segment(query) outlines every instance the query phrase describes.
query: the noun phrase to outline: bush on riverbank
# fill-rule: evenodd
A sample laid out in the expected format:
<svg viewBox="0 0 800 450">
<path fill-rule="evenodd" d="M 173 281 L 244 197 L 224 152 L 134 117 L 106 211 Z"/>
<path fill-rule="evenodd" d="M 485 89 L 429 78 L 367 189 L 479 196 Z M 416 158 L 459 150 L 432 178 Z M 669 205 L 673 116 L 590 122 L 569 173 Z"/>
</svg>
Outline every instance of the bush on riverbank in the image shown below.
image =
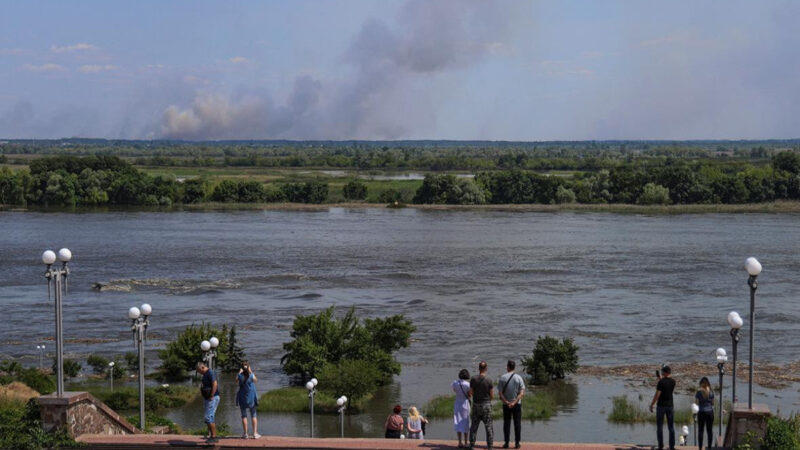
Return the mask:
<svg viewBox="0 0 800 450">
<path fill-rule="evenodd" d="M 44 372 L 36 368 L 25 368 L 16 361 L 5 361 L 0 364 L 0 373 L 5 374 L 0 376 L 0 384 L 8 384 L 15 381 L 20 382 L 35 390 L 41 394 L 50 394 L 56 390 L 56 386 L 55 377 Z"/>
<path fill-rule="evenodd" d="M 180 407 L 196 398 L 199 394 L 199 389 L 190 386 L 180 385 L 169 385 L 171 386 L 145 387 L 145 406 L 147 411 L 154 412 L 170 408 Z M 86 390 L 114 410 L 130 410 L 139 408 L 139 398 L 138 387 L 128 386 L 115 388 L 113 392 L 108 388 L 92 386 L 87 386 Z"/>
<path fill-rule="evenodd" d="M 767 427 L 765 435 L 761 442 L 764 449 L 777 450 L 795 450 L 800 448 L 800 415 L 795 415 L 786 419 L 779 417 L 770 417 L 767 422 Z"/>
<path fill-rule="evenodd" d="M 401 368 L 393 354 L 400 349 L 408 347 L 410 336 L 416 329 L 404 316 L 398 315 L 382 318 L 359 320 L 353 307 L 341 318 L 334 317 L 334 308 L 331 307 L 317 314 L 296 316 L 290 334 L 293 340 L 283 344 L 283 348 L 287 353 L 280 359 L 283 371 L 297 380 L 304 381 L 318 375 L 326 364 L 337 365 L 344 361 L 364 361 L 376 369 L 377 378 L 373 381 L 376 386 L 388 382 L 393 375 L 400 374 Z"/>
<path fill-rule="evenodd" d="M 36 398 L 25 402 L 7 399 L 0 399 L 0 448 L 13 450 L 20 449 L 31 449 L 73 447 L 78 445 L 63 429 L 49 434 L 43 430 L 41 424 L 39 407 Z"/>
<path fill-rule="evenodd" d="M 578 370 L 578 348 L 571 338 L 564 338 L 560 341 L 556 338 L 548 336 L 539 336 L 536 342 L 531 356 L 522 358 L 521 362 L 526 371 L 532 378 L 532 383 L 537 385 L 546 384 L 551 380 L 562 379 L 567 375 Z"/>
<path fill-rule="evenodd" d="M 522 419 L 531 421 L 546 420 L 556 414 L 556 403 L 552 396 L 544 392 L 533 392 L 535 393 L 525 395 L 522 405 Z M 424 414 L 429 418 L 452 418 L 455 399 L 455 395 L 442 395 L 432 398 L 423 408 Z M 498 398 L 493 403 L 492 413 L 495 419 L 502 419 L 502 404 Z"/>
</svg>

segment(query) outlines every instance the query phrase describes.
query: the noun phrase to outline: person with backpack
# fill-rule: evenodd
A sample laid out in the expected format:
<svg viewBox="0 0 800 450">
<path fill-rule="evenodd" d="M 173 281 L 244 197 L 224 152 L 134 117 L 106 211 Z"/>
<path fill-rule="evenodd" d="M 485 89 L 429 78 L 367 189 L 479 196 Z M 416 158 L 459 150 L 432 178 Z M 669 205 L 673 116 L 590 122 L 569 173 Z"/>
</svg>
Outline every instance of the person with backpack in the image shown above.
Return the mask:
<svg viewBox="0 0 800 450">
<path fill-rule="evenodd" d="M 511 419 L 513 418 L 515 435 L 515 448 L 520 449 L 521 429 L 521 421 L 522 407 L 521 402 L 525 392 L 525 383 L 521 376 L 515 373 L 515 361 L 508 359 L 507 366 L 507 373 L 503 375 L 499 378 L 497 387 L 500 398 L 503 404 L 503 421 L 504 443 L 503 448 L 509 448 L 509 443 Z"/>
</svg>

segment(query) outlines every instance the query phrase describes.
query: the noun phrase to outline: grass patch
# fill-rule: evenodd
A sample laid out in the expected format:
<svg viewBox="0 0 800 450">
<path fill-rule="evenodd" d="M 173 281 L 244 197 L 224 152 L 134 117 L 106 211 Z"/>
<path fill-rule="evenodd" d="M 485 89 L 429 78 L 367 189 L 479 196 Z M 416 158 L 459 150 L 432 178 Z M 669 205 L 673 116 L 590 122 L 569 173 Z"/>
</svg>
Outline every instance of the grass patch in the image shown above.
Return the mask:
<svg viewBox="0 0 800 450">
<path fill-rule="evenodd" d="M 612 397 L 612 410 L 607 419 L 612 423 L 623 424 L 646 423 L 656 423 L 656 414 L 649 411 L 649 409 L 637 402 L 633 401 L 624 396 Z M 693 424 L 693 419 L 690 408 L 690 403 L 681 404 L 674 409 L 674 424 Z M 724 406 L 723 422 L 727 420 L 727 413 L 731 408 L 729 403 Z M 719 412 L 715 409 L 715 418 Z"/>
<path fill-rule="evenodd" d="M 258 411 L 263 412 L 272 412 L 309 413 L 309 406 L 308 391 L 303 387 L 287 387 L 273 390 L 262 395 L 259 400 Z M 338 410 L 336 403 L 337 398 L 327 393 L 321 391 L 316 394 L 314 403 L 315 413 L 332 414 L 336 414 Z M 352 413 L 362 410 L 365 402 L 372 398 L 371 394 L 356 402 L 351 402 L 348 406 L 348 412 Z"/>
<path fill-rule="evenodd" d="M 151 432 L 153 426 L 168 426 L 170 434 L 184 434 L 183 428 L 166 418 L 147 411 L 145 419 L 146 423 L 145 432 Z M 138 414 L 126 417 L 126 420 L 136 427 L 140 428 L 139 418 Z"/>
<path fill-rule="evenodd" d="M 182 406 L 195 398 L 199 395 L 199 390 L 189 386 L 176 385 L 165 387 L 151 387 L 145 388 L 145 407 L 147 411 L 153 412 L 162 410 L 168 408 L 174 408 Z M 100 387 L 86 387 L 89 392 L 111 408 L 115 410 L 129 410 L 138 409 L 139 405 L 139 399 L 138 388 L 134 387 L 122 387 L 116 388 L 112 393 L 108 388 Z"/>
<path fill-rule="evenodd" d="M 550 394 L 543 392 L 536 392 L 532 394 L 525 395 L 522 405 L 522 419 L 531 421 L 546 420 L 556 414 L 556 403 Z M 453 410 L 455 399 L 455 395 L 441 395 L 433 398 L 422 408 L 427 418 L 449 418 L 453 416 Z M 492 412 L 495 419 L 502 419 L 502 404 L 498 398 L 493 403 Z"/>
</svg>

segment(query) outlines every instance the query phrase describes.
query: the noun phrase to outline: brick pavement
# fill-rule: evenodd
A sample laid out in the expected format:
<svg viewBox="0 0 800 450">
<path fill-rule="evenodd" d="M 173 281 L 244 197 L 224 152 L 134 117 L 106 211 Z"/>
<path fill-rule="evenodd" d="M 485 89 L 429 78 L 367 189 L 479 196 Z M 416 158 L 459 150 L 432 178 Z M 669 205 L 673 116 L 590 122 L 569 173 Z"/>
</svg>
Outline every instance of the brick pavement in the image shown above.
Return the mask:
<svg viewBox="0 0 800 450">
<path fill-rule="evenodd" d="M 410 440 L 363 439 L 307 438 L 265 436 L 258 440 L 235 438 L 237 437 L 221 438 L 217 444 L 208 444 L 201 436 L 173 435 L 155 435 L 141 434 L 120 436 L 100 435 L 82 435 L 77 440 L 86 444 L 90 450 L 120 449 L 195 448 L 232 449 L 288 449 L 295 450 L 350 449 L 396 450 L 417 449 L 431 450 L 442 449 L 458 449 L 456 441 L 429 440 L 417 441 Z M 651 449 L 651 446 L 595 444 L 545 443 L 529 443 L 522 443 L 523 450 L 622 450 Z M 478 443 L 477 449 L 486 449 L 485 444 Z M 691 447 L 678 447 L 687 450 Z"/>
</svg>

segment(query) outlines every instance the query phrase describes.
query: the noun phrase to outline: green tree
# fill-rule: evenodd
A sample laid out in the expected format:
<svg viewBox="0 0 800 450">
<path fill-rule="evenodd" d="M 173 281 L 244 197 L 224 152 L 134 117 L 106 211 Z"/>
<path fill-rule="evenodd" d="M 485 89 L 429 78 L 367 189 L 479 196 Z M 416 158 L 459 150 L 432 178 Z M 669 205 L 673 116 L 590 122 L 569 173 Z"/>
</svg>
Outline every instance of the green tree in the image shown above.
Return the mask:
<svg viewBox="0 0 800 450">
<path fill-rule="evenodd" d="M 92 369 L 95 374 L 105 374 L 108 368 L 109 360 L 99 355 L 93 354 L 87 358 L 87 363 Z"/>
<path fill-rule="evenodd" d="M 165 348 L 159 351 L 159 357 L 161 361 L 160 372 L 166 378 L 172 380 L 180 380 L 186 378 L 189 372 L 194 370 L 196 363 L 203 360 L 203 352 L 200 348 L 200 344 L 203 340 L 207 340 L 214 336 L 220 340 L 215 361 L 217 367 L 225 367 L 228 360 L 228 330 L 226 325 L 221 329 L 216 328 L 209 324 L 203 323 L 199 325 L 193 324 L 185 328 L 173 341 L 169 342 Z"/>
<path fill-rule="evenodd" d="M 222 180 L 213 190 L 211 196 L 211 200 L 217 202 L 234 203 L 239 201 L 239 184 L 234 180 Z"/>
<path fill-rule="evenodd" d="M 348 398 L 348 402 L 356 402 L 374 391 L 382 381 L 383 376 L 371 361 L 361 360 L 343 359 L 336 363 L 328 362 L 324 364 L 317 375 L 322 391 L 335 396 L 344 395 Z"/>
<path fill-rule="evenodd" d="M 565 338 L 560 341 L 556 338 L 548 336 L 539 336 L 535 344 L 532 355 L 522 358 L 522 364 L 528 374 L 532 376 L 534 384 L 545 384 L 553 379 L 563 379 L 567 374 L 574 373 L 578 368 L 578 357 L 577 353 L 578 349 L 571 338 Z"/>
<path fill-rule="evenodd" d="M 367 186 L 362 182 L 358 180 L 352 180 L 344 185 L 343 190 L 343 194 L 345 199 L 352 200 L 362 200 L 366 199 L 367 195 Z"/>
<path fill-rule="evenodd" d="M 226 353 L 227 357 L 221 366 L 224 371 L 229 372 L 235 372 L 241 367 L 241 363 L 246 359 L 243 348 L 239 345 L 236 331 L 236 327 L 235 325 L 230 328 L 228 333 Z"/>
<path fill-rule="evenodd" d="M 64 379 L 74 378 L 80 374 L 82 367 L 80 363 L 74 360 L 66 358 L 67 359 L 63 359 L 63 367 Z M 57 373 L 57 361 L 54 357 L 53 361 L 52 368 L 53 373 Z"/>
<path fill-rule="evenodd" d="M 783 151 L 775 155 L 772 160 L 772 166 L 777 170 L 782 170 L 796 175 L 800 174 L 800 154 L 792 151 Z"/>
<path fill-rule="evenodd" d="M 638 204 L 646 205 L 659 204 L 669 204 L 670 202 L 669 190 L 665 187 L 654 183 L 647 183 L 644 187 L 636 202 Z"/>
<path fill-rule="evenodd" d="M 282 344 L 286 354 L 282 357 L 281 362 L 284 372 L 301 380 L 305 380 L 317 375 L 326 363 L 337 364 L 343 360 L 363 360 L 368 361 L 381 372 L 381 383 L 388 381 L 392 375 L 399 374 L 401 369 L 400 365 L 393 357 L 394 352 L 409 345 L 409 339 L 415 328 L 410 321 L 399 315 L 382 318 L 368 319 L 362 324 L 352 307 L 342 318 L 336 318 L 332 307 L 314 315 L 296 316 L 291 333 L 292 341 Z"/>
<path fill-rule="evenodd" d="M 560 204 L 564 204 L 575 203 L 576 199 L 576 195 L 572 189 L 567 188 L 563 186 L 559 186 L 556 192 L 555 203 Z"/>
</svg>

